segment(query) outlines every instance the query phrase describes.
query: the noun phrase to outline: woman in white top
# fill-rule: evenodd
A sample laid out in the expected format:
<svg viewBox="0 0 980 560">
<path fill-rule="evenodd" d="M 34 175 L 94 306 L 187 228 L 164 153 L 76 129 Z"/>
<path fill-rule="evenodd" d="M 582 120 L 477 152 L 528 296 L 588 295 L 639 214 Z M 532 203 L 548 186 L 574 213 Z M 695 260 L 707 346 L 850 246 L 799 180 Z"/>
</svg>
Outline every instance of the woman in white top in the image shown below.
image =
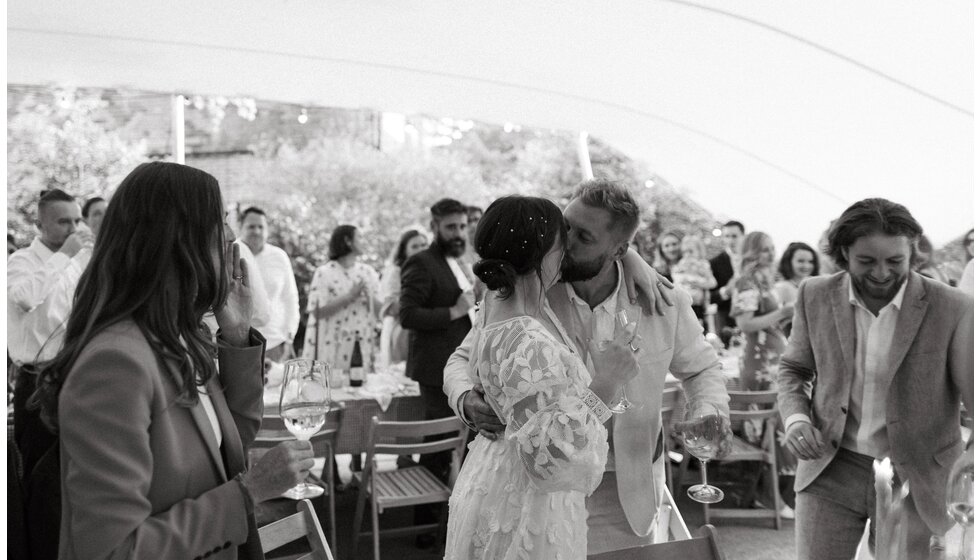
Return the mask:
<svg viewBox="0 0 980 560">
<path fill-rule="evenodd" d="M 636 360 L 626 346 L 628 334 L 619 328 L 613 343 L 600 350 L 594 346 L 589 350 L 600 376 L 594 380 L 547 303 L 545 292 L 559 280 L 566 229 L 559 208 L 547 199 L 514 196 L 499 199 L 489 206 L 476 232 L 475 245 L 481 259 L 473 268 L 489 291 L 477 317 L 479 328 L 469 363 L 484 388 L 486 400 L 506 426 L 502 437 L 491 440 L 479 434 L 472 443 L 451 497 L 446 553 L 448 560 L 585 559 L 587 524 L 584 498 L 600 484 L 608 450 L 605 422 L 611 415 L 606 403 L 614 401 L 620 387 L 639 372 Z"/>
<path fill-rule="evenodd" d="M 398 319 L 401 284 L 401 267 L 409 257 L 425 249 L 428 245 L 428 240 L 424 233 L 415 229 L 409 229 L 402 234 L 398 243 L 394 248 L 381 275 L 380 288 L 380 297 L 382 301 L 380 313 L 383 318 L 379 357 L 379 365 L 385 367 L 392 363 L 404 361 L 407 356 L 407 331 L 401 328 Z"/>
</svg>

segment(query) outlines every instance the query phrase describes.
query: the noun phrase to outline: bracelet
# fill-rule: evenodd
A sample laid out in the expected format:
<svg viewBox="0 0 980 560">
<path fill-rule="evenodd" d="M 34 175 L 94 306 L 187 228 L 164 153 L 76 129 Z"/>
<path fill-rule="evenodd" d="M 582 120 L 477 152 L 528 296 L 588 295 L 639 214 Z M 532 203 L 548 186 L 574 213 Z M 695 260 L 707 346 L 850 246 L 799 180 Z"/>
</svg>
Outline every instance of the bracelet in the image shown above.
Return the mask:
<svg viewBox="0 0 980 560">
<path fill-rule="evenodd" d="M 255 507 L 254 499 L 244 481 L 245 472 L 243 471 L 234 477 L 234 481 L 238 483 L 240 489 L 243 495 L 247 515 L 251 516 L 254 512 L 254 505 Z"/>
<path fill-rule="evenodd" d="M 586 389 L 585 393 L 582 399 L 585 404 L 595 415 L 598 419 L 600 423 L 604 424 L 612 415 L 612 413 L 608 407 L 595 393 L 590 390 Z"/>
</svg>

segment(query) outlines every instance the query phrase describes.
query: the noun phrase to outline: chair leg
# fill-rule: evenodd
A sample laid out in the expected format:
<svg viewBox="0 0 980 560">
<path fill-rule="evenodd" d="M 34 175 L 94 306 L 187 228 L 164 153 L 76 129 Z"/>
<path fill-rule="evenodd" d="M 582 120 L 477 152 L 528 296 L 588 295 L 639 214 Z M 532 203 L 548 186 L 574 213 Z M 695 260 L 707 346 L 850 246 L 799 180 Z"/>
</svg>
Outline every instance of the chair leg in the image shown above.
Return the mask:
<svg viewBox="0 0 980 560">
<path fill-rule="evenodd" d="M 356 506 L 354 518 L 353 533 L 351 551 L 351 556 L 356 557 L 363 518 L 365 502 L 367 498 L 366 491 L 368 481 L 362 479 L 358 491 L 358 498 Z"/>
<path fill-rule="evenodd" d="M 337 489 L 333 483 L 334 470 L 333 467 L 334 457 L 332 447 L 330 447 L 326 461 L 326 468 L 328 472 L 325 478 L 326 484 L 328 488 L 328 494 L 330 521 L 330 543 L 336 550 L 337 546 L 336 525 L 335 493 Z"/>
<path fill-rule="evenodd" d="M 782 502 L 781 496 L 779 491 L 778 470 L 774 460 L 770 465 L 771 484 L 773 495 L 774 521 L 775 529 L 778 531 L 781 527 L 780 511 Z"/>
<path fill-rule="evenodd" d="M 377 502 L 372 498 L 371 502 L 372 510 L 372 530 L 374 553 L 374 560 L 380 560 L 380 538 L 379 517 L 377 507 Z"/>
</svg>

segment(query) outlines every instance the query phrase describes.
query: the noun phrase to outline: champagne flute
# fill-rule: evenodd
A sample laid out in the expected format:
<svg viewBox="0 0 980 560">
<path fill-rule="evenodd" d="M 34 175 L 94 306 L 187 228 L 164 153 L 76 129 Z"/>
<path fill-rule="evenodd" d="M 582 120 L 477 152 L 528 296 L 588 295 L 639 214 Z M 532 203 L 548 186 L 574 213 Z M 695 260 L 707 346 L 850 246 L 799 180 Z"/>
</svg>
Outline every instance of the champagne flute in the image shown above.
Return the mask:
<svg viewBox="0 0 980 560">
<path fill-rule="evenodd" d="M 621 395 L 620 399 L 609 407 L 610 412 L 616 414 L 620 414 L 625 412 L 634 405 L 628 400 L 626 392 L 626 384 L 624 383 L 621 387 Z M 617 321 L 622 328 L 627 329 L 631 323 L 625 310 L 621 309 L 617 312 L 616 317 Z M 635 331 L 635 323 L 633 323 L 634 327 L 634 333 Z"/>
<path fill-rule="evenodd" d="M 957 559 L 972 559 L 972 541 L 974 498 L 974 464 L 972 452 L 972 445 L 966 451 L 954 464 L 947 483 L 946 494 L 947 511 L 956 522 L 961 526 L 962 536 L 960 548 L 957 552 Z"/>
<path fill-rule="evenodd" d="M 329 368 L 325 362 L 309 359 L 293 359 L 285 362 L 279 409 L 284 425 L 298 440 L 307 441 L 323 426 L 330 408 L 329 387 Z M 324 488 L 303 481 L 283 494 L 284 497 L 297 500 L 316 497 L 324 494 Z"/>
<path fill-rule="evenodd" d="M 702 483 L 690 487 L 687 492 L 688 496 L 694 501 L 707 504 L 720 502 L 725 495 L 719 488 L 707 484 L 706 462 L 717 455 L 724 436 L 724 418 L 713 404 L 707 403 L 687 402 L 683 421 L 675 427 L 675 433 L 681 435 L 685 449 L 700 461 Z"/>
</svg>

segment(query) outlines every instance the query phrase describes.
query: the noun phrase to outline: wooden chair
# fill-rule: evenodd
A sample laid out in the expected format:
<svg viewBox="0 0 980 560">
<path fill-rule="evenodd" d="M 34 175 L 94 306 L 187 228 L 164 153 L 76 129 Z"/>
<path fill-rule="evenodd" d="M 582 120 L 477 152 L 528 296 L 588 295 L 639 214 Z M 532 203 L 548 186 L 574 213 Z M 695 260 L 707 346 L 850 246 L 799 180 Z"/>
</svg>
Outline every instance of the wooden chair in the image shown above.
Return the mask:
<svg viewBox="0 0 980 560">
<path fill-rule="evenodd" d="M 370 500 L 371 507 L 374 560 L 380 560 L 380 542 L 379 515 L 386 508 L 432 503 L 448 502 L 461 464 L 468 428 L 456 417 L 425 421 L 409 422 L 383 422 L 375 415 L 369 431 L 369 443 L 363 472 L 354 474 L 359 483 L 359 492 L 354 519 L 354 533 L 351 556 L 355 558 L 359 539 L 370 533 L 361 531 L 365 501 Z M 448 484 L 442 482 L 424 466 L 414 466 L 386 472 L 378 472 L 375 458 L 377 454 L 411 455 L 416 454 L 427 454 L 451 449 L 453 453 L 450 475 Z M 447 517 L 445 513 L 440 523 L 384 530 L 385 534 L 404 534 L 435 530 L 444 531 Z M 440 437 L 429 441 L 423 441 L 426 436 Z M 388 443 L 395 438 L 402 438 L 399 443 Z"/>
<path fill-rule="evenodd" d="M 779 489 L 775 434 L 779 417 L 776 402 L 778 391 L 729 391 L 730 401 L 730 416 L 733 427 L 738 427 L 742 421 L 764 421 L 762 440 L 757 446 L 738 436 L 735 436 L 731 453 L 720 461 L 724 463 L 742 461 L 761 461 L 767 464 L 774 504 L 773 509 L 723 508 L 704 506 L 705 523 L 710 523 L 711 516 L 718 518 L 772 518 L 775 530 L 779 530 L 781 526 L 779 511 Z M 747 410 L 750 405 L 756 405 L 759 410 Z"/>
<path fill-rule="evenodd" d="M 290 558 L 292 560 L 334 560 L 314 510 L 310 501 L 305 499 L 297 502 L 297 513 L 266 525 L 258 529 L 262 550 L 264 554 L 305 536 L 311 548 L 311 552 Z"/>
<path fill-rule="evenodd" d="M 671 558 L 675 558 L 687 560 L 722 560 L 726 559 L 719 546 L 716 529 L 711 525 L 704 525 L 697 531 L 697 535 L 689 539 L 672 541 L 614 551 L 588 556 L 588 560 L 657 560 Z"/>
<path fill-rule="evenodd" d="M 311 475 L 315 482 L 324 487 L 324 498 L 326 499 L 330 517 L 330 543 L 337 547 L 336 524 L 335 493 L 333 489 L 334 467 L 334 452 L 341 419 L 344 407 L 343 403 L 332 402 L 324 424 L 320 431 L 313 435 L 310 440 L 313 446 L 314 455 L 318 457 L 325 457 L 325 464 L 322 473 L 323 479 L 317 479 L 315 475 Z M 250 465 L 260 458 L 269 449 L 284 441 L 289 441 L 297 439 L 285 427 L 281 418 L 277 416 L 264 416 L 260 429 L 248 453 Z"/>
<path fill-rule="evenodd" d="M 670 428 L 674 411 L 679 405 L 682 394 L 679 386 L 665 388 L 663 392 L 661 409 L 662 425 L 662 432 L 661 436 L 663 445 L 662 454 L 663 452 L 667 487 L 672 494 L 677 492 L 674 486 L 672 463 L 670 452 L 675 449 L 675 444 L 670 432 Z"/>
</svg>

